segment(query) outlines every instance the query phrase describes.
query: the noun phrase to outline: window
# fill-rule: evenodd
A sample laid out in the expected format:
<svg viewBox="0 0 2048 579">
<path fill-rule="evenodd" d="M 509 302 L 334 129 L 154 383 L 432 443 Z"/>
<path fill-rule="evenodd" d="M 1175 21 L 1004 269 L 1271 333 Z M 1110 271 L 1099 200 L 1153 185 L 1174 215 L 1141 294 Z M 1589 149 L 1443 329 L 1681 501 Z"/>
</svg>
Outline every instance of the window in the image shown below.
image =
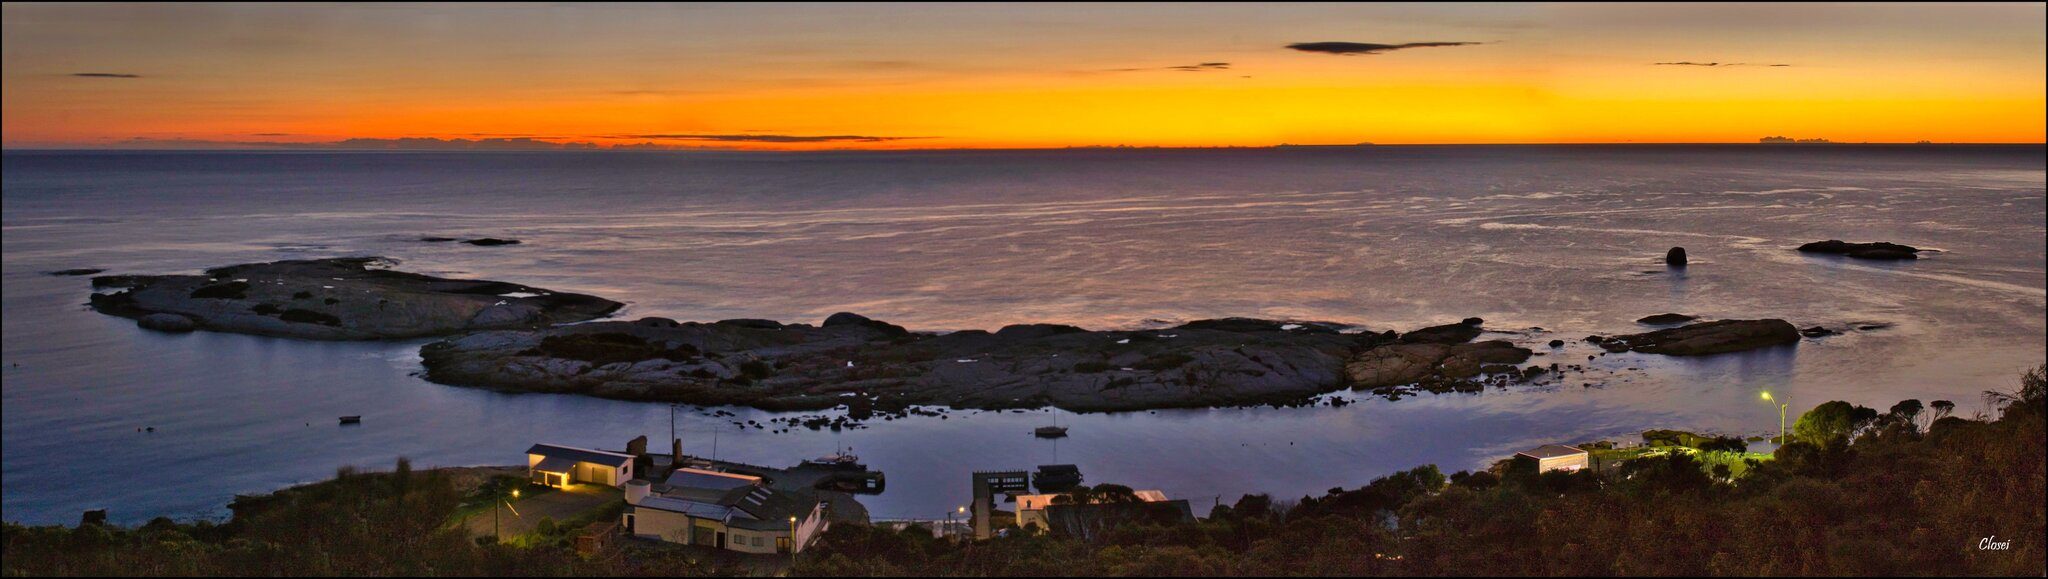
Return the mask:
<svg viewBox="0 0 2048 579">
<path fill-rule="evenodd" d="M 763 546 L 764 542 L 760 536 L 754 536 L 751 540 L 751 544 L 755 547 L 759 547 Z"/>
<path fill-rule="evenodd" d="M 783 553 L 789 552 L 791 544 L 791 539 L 787 537 L 777 537 L 776 542 L 776 548 L 778 552 Z"/>
</svg>

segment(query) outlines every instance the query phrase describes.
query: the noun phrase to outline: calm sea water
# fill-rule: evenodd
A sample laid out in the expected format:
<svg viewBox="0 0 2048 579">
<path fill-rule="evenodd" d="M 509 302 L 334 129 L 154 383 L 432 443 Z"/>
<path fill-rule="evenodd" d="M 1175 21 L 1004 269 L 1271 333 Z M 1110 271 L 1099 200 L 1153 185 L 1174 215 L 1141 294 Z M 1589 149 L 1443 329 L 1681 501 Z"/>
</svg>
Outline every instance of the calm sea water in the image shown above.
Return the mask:
<svg viewBox="0 0 2048 579">
<path fill-rule="evenodd" d="M 1647 427 L 1761 434 L 1777 427 L 1761 388 L 1790 397 L 1795 412 L 1833 398 L 1885 407 L 1901 398 L 1954 399 L 1965 414 L 1981 409 L 1980 390 L 2013 387 L 2018 372 L 2044 360 L 2044 151 L 2042 147 L 1424 147 L 1274 150 L 843 153 L 4 153 L 4 519 L 32 523 L 74 522 L 82 509 L 107 507 L 116 521 L 221 516 L 230 497 L 328 477 L 339 466 L 516 464 L 533 441 L 616 447 L 634 435 L 665 436 L 666 406 L 555 395 L 510 395 L 431 384 L 418 379 L 417 343 L 326 343 L 208 333 L 166 336 L 83 308 L 89 281 L 41 272 L 91 266 L 117 273 L 187 272 L 230 263 L 345 255 L 390 255 L 409 270 L 512 281 L 628 301 L 625 317 L 818 319 L 847 310 L 923 330 L 990 328 L 1025 321 L 1126 329 L 1222 315 L 1315 319 L 1402 330 L 1476 315 L 1525 344 L 1635 328 L 1633 318 L 1670 311 L 1714 317 L 1782 317 L 1804 325 L 1892 324 L 1776 350 L 1694 359 L 1618 354 L 1591 363 L 1613 375 L 1602 383 L 1365 402 L 1340 408 L 1187 410 L 1061 417 L 1074 433 L 1056 448 L 1027 434 L 1046 414 L 953 412 L 949 419 L 915 417 L 848 432 L 762 433 L 691 414 L 682 421 L 688 451 L 725 458 L 780 465 L 848 445 L 891 478 L 889 493 L 864 499 L 877 518 L 936 518 L 968 499 L 968 471 L 1076 462 L 1091 482 L 1120 482 L 1207 504 L 1253 491 L 1300 497 L 1425 463 L 1465 470 L 1542 443 L 1628 437 Z M 1928 260 L 1891 264 L 1802 256 L 1792 246 L 1829 237 L 1939 248 Z M 523 245 L 490 248 L 416 242 L 421 235 L 516 237 Z M 1693 266 L 1666 273 L 1659 260 L 1669 246 L 1687 247 Z M 1584 362 L 1584 351 L 1572 348 L 1547 359 Z M 361 427 L 336 427 L 343 414 L 364 415 Z"/>
</svg>

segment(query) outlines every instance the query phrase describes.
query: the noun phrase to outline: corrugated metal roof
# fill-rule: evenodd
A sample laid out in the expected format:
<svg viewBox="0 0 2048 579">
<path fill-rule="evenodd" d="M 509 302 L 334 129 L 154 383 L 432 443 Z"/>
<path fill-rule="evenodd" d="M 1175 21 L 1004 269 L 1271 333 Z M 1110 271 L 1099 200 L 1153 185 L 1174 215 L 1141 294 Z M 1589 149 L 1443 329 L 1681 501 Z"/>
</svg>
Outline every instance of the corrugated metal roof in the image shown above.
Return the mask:
<svg viewBox="0 0 2048 579">
<path fill-rule="evenodd" d="M 674 487 L 696 489 L 705 489 L 723 491 L 758 483 L 762 479 L 758 477 L 685 468 L 676 470 L 665 479 L 664 484 Z"/>
<path fill-rule="evenodd" d="M 694 517 L 724 521 L 730 517 L 733 509 L 725 506 L 669 497 L 650 496 L 641 499 L 641 501 L 633 506 L 637 508 L 648 508 L 679 513 Z"/>
<path fill-rule="evenodd" d="M 630 463 L 634 458 L 630 455 L 620 453 L 571 447 L 543 443 L 534 445 L 526 452 L 531 455 L 538 455 L 550 458 L 561 458 L 579 462 L 585 462 L 616 467 Z"/>
<path fill-rule="evenodd" d="M 1518 454 L 1540 459 L 1558 458 L 1587 453 L 1588 452 L 1573 446 L 1550 444 L 1518 453 Z"/>
</svg>

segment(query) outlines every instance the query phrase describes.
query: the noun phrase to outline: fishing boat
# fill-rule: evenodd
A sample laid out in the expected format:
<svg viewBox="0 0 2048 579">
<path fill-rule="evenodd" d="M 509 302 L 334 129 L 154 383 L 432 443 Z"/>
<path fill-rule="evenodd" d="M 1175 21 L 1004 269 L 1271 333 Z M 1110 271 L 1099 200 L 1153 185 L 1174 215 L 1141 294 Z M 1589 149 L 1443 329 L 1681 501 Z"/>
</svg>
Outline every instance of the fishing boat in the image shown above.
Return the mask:
<svg viewBox="0 0 2048 579">
<path fill-rule="evenodd" d="M 862 494 L 878 494 L 886 488 L 886 477 L 882 472 L 871 470 L 865 465 L 860 463 L 858 457 L 849 448 L 830 455 L 807 460 L 800 466 L 829 471 L 821 475 L 815 484 L 817 488 Z"/>
<path fill-rule="evenodd" d="M 339 416 L 339 424 L 347 425 L 348 424 L 360 424 L 361 420 L 361 415 L 353 415 L 349 416 Z"/>
<path fill-rule="evenodd" d="M 804 461 L 808 465 L 845 470 L 866 470 L 865 466 L 859 463 L 859 457 L 849 451 L 840 451 L 833 454 Z"/>
</svg>

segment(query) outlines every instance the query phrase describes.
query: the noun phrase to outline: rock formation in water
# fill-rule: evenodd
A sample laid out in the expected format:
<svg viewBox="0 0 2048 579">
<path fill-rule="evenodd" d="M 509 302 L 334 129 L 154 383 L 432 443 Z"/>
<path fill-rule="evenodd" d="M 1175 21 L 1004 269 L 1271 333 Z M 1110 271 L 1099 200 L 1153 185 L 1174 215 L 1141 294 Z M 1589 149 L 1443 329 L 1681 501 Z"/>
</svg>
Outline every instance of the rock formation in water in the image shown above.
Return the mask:
<svg viewBox="0 0 2048 579">
<path fill-rule="evenodd" d="M 923 333 L 843 312 L 817 326 L 757 320 L 685 323 L 659 318 L 562 326 L 539 331 L 481 332 L 430 343 L 421 350 L 427 378 L 436 382 L 516 391 L 573 392 L 615 398 L 743 405 L 773 409 L 818 409 L 857 403 L 881 409 L 942 404 L 962 408 L 1018 408 L 1050 405 L 1082 411 L 1293 403 L 1350 386 L 1394 386 L 1420 381 L 1470 378 L 1484 371 L 1510 372 L 1531 353 L 1503 342 L 1465 343 L 1478 334 L 1477 320 L 1411 332 L 1347 334 L 1328 323 L 1293 323 L 1237 318 L 1196 321 L 1160 330 L 1096 331 L 1055 324 L 1012 325 L 993 332 L 973 330 L 939 334 Z"/>
<path fill-rule="evenodd" d="M 1592 336 L 1589 341 L 1611 352 L 1629 351 L 1680 356 L 1693 356 L 1742 351 L 1798 342 L 1801 338 L 1801 332 L 1789 322 L 1779 319 L 1757 320 L 1722 320 L 1690 324 L 1685 326 L 1644 333 L 1610 337 Z"/>
<path fill-rule="evenodd" d="M 45 272 L 47 275 L 56 276 L 84 276 L 102 273 L 105 270 L 96 268 L 75 268 L 73 269 L 68 269 Z"/>
<path fill-rule="evenodd" d="M 94 288 L 118 290 L 111 293 L 94 293 L 89 305 L 102 313 L 137 319 L 143 327 L 165 331 L 207 330 L 312 339 L 345 340 L 413 338 L 487 329 L 533 328 L 600 318 L 622 306 L 616 302 L 582 294 L 560 293 L 506 282 L 450 279 L 384 269 L 392 262 L 370 256 L 235 265 L 207 270 L 204 275 L 102 276 L 93 279 Z"/>
<path fill-rule="evenodd" d="M 1681 247 L 1673 247 L 1667 251 L 1665 258 L 1665 263 L 1670 266 L 1682 267 L 1687 265 L 1687 257 L 1686 250 Z"/>
<path fill-rule="evenodd" d="M 965 408 L 1017 408 L 1053 405 L 1074 410 L 1123 410 L 1296 402 L 1343 387 L 1343 364 L 1357 349 L 1387 341 L 1382 334 L 1340 334 L 1332 324 L 1286 323 L 1239 319 L 1198 321 L 1163 330 L 1097 331 L 1052 324 L 1012 325 L 993 332 L 973 330 L 939 334 L 918 333 L 850 313 L 840 313 L 817 326 L 757 320 L 685 323 L 659 318 L 562 326 L 539 331 L 480 332 L 429 344 L 420 350 L 430 381 L 517 391 L 572 392 L 615 398 L 743 405 L 773 409 L 822 409 L 859 399 L 881 409 L 926 403 Z"/>
<path fill-rule="evenodd" d="M 1666 325 L 1687 322 L 1697 319 L 1696 316 L 1674 313 L 1663 313 L 1644 317 L 1636 320 L 1638 323 L 1650 325 Z"/>
<path fill-rule="evenodd" d="M 1918 259 L 1917 253 L 1924 250 L 1909 246 L 1886 242 L 1862 243 L 1851 243 L 1838 240 L 1829 240 L 1804 244 L 1797 251 L 1808 253 L 1834 254 L 1852 258 L 1876 260 L 1909 260 Z"/>
</svg>

